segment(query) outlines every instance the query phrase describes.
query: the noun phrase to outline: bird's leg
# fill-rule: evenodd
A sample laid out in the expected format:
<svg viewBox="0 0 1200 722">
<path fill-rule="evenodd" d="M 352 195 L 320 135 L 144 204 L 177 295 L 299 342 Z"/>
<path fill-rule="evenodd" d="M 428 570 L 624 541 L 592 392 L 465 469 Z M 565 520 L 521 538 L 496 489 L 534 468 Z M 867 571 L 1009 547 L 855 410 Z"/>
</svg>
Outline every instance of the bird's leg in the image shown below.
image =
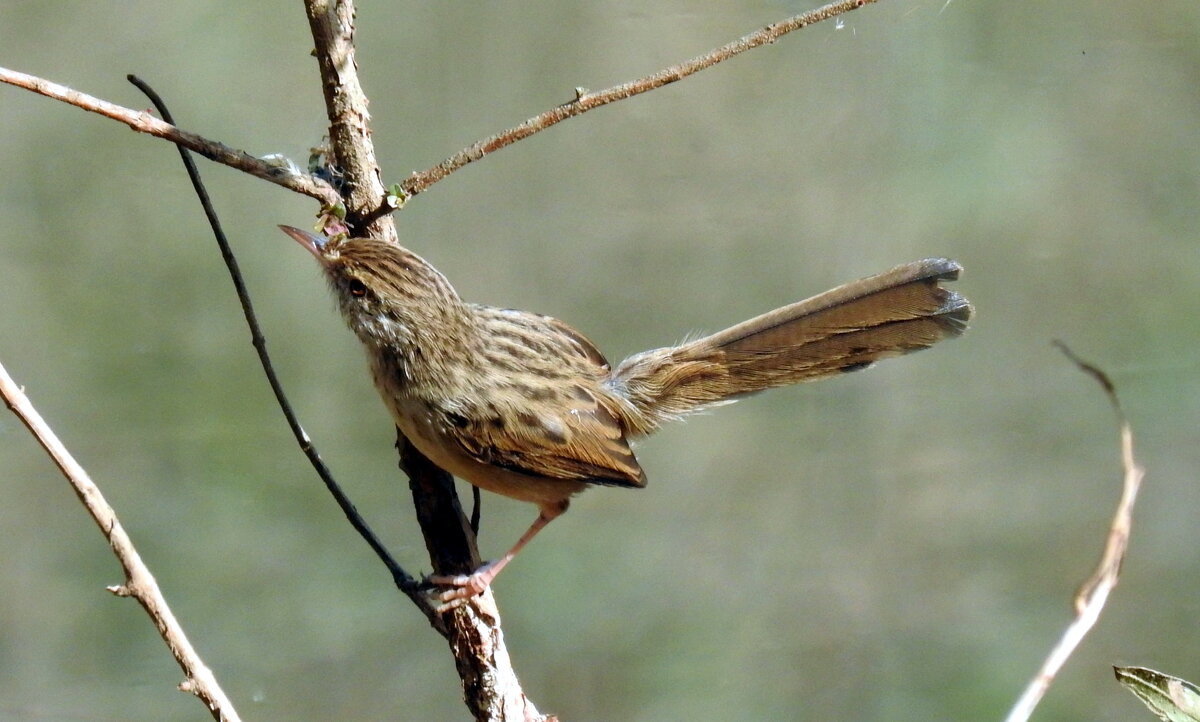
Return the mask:
<svg viewBox="0 0 1200 722">
<path fill-rule="evenodd" d="M 435 610 L 440 613 L 449 610 L 482 593 L 500 572 L 517 554 L 530 541 L 555 518 L 567 510 L 569 500 L 542 506 L 538 517 L 505 555 L 498 559 L 487 563 L 468 575 L 430 575 L 426 580 L 432 584 L 450 588 L 432 593 L 431 597 L 439 604 Z"/>
</svg>

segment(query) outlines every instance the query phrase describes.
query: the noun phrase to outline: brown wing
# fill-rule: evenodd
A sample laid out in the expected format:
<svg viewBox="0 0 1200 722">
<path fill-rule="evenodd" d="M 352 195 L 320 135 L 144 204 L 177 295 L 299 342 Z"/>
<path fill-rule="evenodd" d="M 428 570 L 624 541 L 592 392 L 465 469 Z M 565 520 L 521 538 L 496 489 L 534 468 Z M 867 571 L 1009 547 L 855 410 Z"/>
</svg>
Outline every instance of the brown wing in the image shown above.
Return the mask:
<svg viewBox="0 0 1200 722">
<path fill-rule="evenodd" d="M 575 344 L 580 354 L 590 362 L 594 364 L 599 368 L 607 371 L 610 365 L 603 353 L 595 346 L 593 342 L 577 330 L 565 323 L 555 318 L 547 316 L 540 317 L 552 328 Z"/>
<path fill-rule="evenodd" d="M 526 312 L 475 305 L 472 309 L 490 332 L 479 352 L 485 368 L 496 372 L 484 374 L 469 396 L 456 399 L 446 409 L 450 425 L 445 431 L 465 453 L 477 461 L 531 476 L 591 483 L 641 487 L 645 482 L 644 474 L 626 441 L 626 430 L 617 408 L 618 401 L 599 387 L 609 370 L 608 361 L 585 336 L 558 319 Z"/>
<path fill-rule="evenodd" d="M 465 453 L 480 462 L 536 477 L 629 487 L 644 487 L 645 475 L 628 444 L 619 418 L 606 404 L 613 403 L 579 382 L 542 387 L 543 395 L 536 399 L 525 398 L 509 389 L 500 389 L 483 404 L 468 409 L 458 403 L 465 413 L 449 413 L 450 425 L 447 431 Z M 543 396 L 548 389 L 554 393 L 553 399 Z"/>
</svg>

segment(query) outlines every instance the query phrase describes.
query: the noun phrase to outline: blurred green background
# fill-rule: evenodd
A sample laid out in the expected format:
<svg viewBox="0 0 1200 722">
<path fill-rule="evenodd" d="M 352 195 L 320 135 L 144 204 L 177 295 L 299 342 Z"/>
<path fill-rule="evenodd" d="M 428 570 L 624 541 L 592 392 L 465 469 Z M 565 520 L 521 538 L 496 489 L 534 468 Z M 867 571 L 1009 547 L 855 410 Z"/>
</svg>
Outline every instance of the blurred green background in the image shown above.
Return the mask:
<svg viewBox="0 0 1200 722">
<path fill-rule="evenodd" d="M 535 542 L 496 584 L 511 654 L 533 701 L 567 720 L 956 720 L 1001 718 L 1069 620 L 1071 594 L 1095 563 L 1120 485 L 1114 420 L 1101 390 L 1050 346 L 1057 337 L 1113 374 L 1134 425 L 1148 477 L 1123 578 L 1100 623 L 1048 695 L 1037 720 L 1149 720 L 1139 703 L 1113 681 L 1110 664 L 1130 662 L 1200 679 L 1200 535 L 1197 229 L 1200 225 L 1200 5 L 1190 0 L 1143 3 L 886 0 L 655 92 L 571 120 L 459 172 L 414 200 L 398 219 L 403 241 L 437 265 L 470 300 L 534 310 L 569 320 L 616 360 L 923 256 L 950 255 L 968 269 L 956 287 L 975 302 L 978 317 L 964 339 L 836 381 L 771 393 L 670 428 L 639 447 L 651 483 L 645 491 L 592 490 Z M 248 720 L 466 720 L 449 652 L 346 524 L 291 440 L 255 360 L 229 281 L 171 146 L 98 117 L 5 85 L 0 102 L 0 358 L 110 498 L 197 646 Z M 571 97 L 575 85 L 597 89 L 647 74 L 810 6 L 782 1 L 726 3 L 361 3 L 358 58 L 388 183 Z M 166 96 L 182 126 L 257 155 L 282 152 L 302 163 L 326 126 L 310 39 L 299 3 L 72 2 L 8 2 L 0 13 L 0 63 L 138 109 L 150 105 L 123 77 L 137 72 Z M 173 689 L 180 675 L 140 609 L 103 591 L 121 572 L 69 489 L 14 417 L 0 413 L 0 718 L 16 720 L 205 720 L 198 703 Z M 310 223 L 314 202 L 201 161 L 259 307 L 276 363 L 307 428 L 363 512 L 413 572 L 429 568 L 394 455 L 391 426 L 311 259 L 274 227 Z M 535 516 L 533 507 L 485 495 L 482 553 L 498 555 Z"/>
</svg>

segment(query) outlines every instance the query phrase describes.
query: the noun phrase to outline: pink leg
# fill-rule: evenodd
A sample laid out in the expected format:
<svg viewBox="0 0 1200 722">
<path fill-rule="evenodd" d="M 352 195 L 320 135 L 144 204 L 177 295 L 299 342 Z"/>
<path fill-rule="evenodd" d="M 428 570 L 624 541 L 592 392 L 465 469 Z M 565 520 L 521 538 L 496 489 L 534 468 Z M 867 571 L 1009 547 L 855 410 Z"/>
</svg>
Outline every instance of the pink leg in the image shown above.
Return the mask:
<svg viewBox="0 0 1200 722">
<path fill-rule="evenodd" d="M 451 576 L 441 575 L 432 575 L 427 578 L 430 583 L 451 588 L 432 594 L 434 600 L 442 603 L 435 609 L 440 613 L 448 610 L 483 592 L 500 572 L 517 554 L 528 543 L 548 524 L 567 509 L 569 503 L 565 500 L 559 504 L 543 506 L 538 517 L 507 553 L 503 557 L 485 564 L 471 574 Z"/>
</svg>

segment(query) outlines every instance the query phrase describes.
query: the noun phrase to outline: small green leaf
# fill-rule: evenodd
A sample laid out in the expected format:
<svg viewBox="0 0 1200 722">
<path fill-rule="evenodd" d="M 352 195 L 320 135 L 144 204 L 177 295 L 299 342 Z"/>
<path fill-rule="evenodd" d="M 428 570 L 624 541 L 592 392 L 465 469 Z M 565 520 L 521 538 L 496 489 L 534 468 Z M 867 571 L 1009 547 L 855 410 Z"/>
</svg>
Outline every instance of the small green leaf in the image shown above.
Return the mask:
<svg viewBox="0 0 1200 722">
<path fill-rule="evenodd" d="M 345 220 L 347 212 L 344 203 L 340 202 L 331 205 L 327 204 L 322 206 L 320 213 L 323 216 L 327 216 L 341 220 Z"/>
<path fill-rule="evenodd" d="M 389 206 L 396 209 L 402 209 L 405 205 L 411 196 L 403 190 L 403 186 L 399 183 L 394 183 L 387 187 L 388 195 L 387 193 L 386 201 Z"/>
<path fill-rule="evenodd" d="M 1161 719 L 1167 722 L 1200 722 L 1200 688 L 1184 680 L 1143 667 L 1113 667 L 1118 681 L 1132 692 Z"/>
</svg>

